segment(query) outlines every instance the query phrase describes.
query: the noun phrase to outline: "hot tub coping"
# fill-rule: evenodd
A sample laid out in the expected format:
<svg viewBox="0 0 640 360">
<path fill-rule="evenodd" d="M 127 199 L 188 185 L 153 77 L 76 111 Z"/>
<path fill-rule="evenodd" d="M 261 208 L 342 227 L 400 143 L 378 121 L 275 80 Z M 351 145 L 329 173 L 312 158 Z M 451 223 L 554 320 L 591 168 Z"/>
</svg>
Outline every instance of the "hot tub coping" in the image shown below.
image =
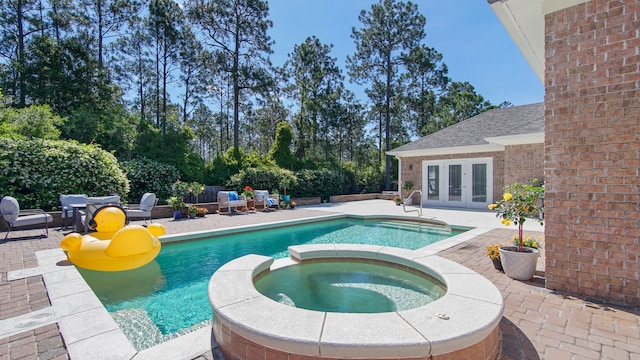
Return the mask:
<svg viewBox="0 0 640 360">
<path fill-rule="evenodd" d="M 488 280 L 479 274 L 459 264 L 435 255 L 422 255 L 410 250 L 368 245 L 327 244 L 290 246 L 291 259 L 274 260 L 266 256 L 248 255 L 234 260 L 221 267 L 212 277 L 209 284 L 209 298 L 217 321 L 233 332 L 249 340 L 279 351 L 310 356 L 337 357 L 417 357 L 450 353 L 473 345 L 488 337 L 497 327 L 503 313 L 504 303 L 499 290 Z M 331 259 L 354 258 L 379 261 L 405 266 L 437 278 L 447 286 L 447 293 L 440 299 L 418 308 L 396 312 L 372 314 L 331 313 L 299 309 L 276 302 L 259 293 L 253 285 L 253 278 L 261 272 L 293 264 L 300 261 L 315 259 Z M 385 331 L 375 331 L 381 328 Z"/>
</svg>

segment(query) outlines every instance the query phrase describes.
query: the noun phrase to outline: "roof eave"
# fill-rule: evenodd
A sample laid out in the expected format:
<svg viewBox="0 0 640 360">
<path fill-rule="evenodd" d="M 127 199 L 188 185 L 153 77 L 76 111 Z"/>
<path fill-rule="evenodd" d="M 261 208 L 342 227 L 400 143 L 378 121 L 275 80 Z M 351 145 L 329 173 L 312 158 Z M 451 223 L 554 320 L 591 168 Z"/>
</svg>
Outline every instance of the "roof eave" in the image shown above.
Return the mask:
<svg viewBox="0 0 640 360">
<path fill-rule="evenodd" d="M 494 12 L 524 56 L 541 82 L 544 83 L 545 52 L 544 53 L 545 43 L 545 15 L 589 1 L 590 0 L 487 0 Z"/>
<path fill-rule="evenodd" d="M 490 137 L 483 139 L 488 142 L 504 146 L 515 145 L 520 145 L 540 143 L 544 143 L 544 132 L 540 132 L 538 133 L 534 133 L 514 135 L 494 137 Z"/>
<path fill-rule="evenodd" d="M 457 154 L 480 153 L 487 152 L 504 151 L 504 146 L 497 144 L 484 144 L 480 145 L 462 146 L 441 148 L 406 150 L 395 150 L 387 151 L 386 154 L 400 158 L 424 156 L 435 156 Z"/>
<path fill-rule="evenodd" d="M 399 158 L 427 156 L 436 156 L 462 154 L 480 153 L 504 151 L 506 146 L 533 144 L 544 143 L 544 131 L 538 133 L 534 133 L 494 137 L 484 138 L 489 143 L 487 144 L 441 148 L 425 149 L 403 150 L 395 150 L 387 151 L 385 154 Z"/>
</svg>

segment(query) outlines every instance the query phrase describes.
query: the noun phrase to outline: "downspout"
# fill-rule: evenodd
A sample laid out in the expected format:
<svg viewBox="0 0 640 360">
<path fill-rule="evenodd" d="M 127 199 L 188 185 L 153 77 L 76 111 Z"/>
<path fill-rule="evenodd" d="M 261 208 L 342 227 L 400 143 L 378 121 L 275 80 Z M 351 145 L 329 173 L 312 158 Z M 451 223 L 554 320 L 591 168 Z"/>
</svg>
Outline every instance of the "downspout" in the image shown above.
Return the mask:
<svg viewBox="0 0 640 360">
<path fill-rule="evenodd" d="M 403 188 L 401 186 L 402 182 L 402 175 L 401 177 L 402 171 L 402 162 L 401 157 L 400 157 L 397 155 L 395 155 L 395 157 L 398 161 L 398 176 L 397 191 L 400 197 L 401 196 L 402 197 L 401 189 Z"/>
</svg>

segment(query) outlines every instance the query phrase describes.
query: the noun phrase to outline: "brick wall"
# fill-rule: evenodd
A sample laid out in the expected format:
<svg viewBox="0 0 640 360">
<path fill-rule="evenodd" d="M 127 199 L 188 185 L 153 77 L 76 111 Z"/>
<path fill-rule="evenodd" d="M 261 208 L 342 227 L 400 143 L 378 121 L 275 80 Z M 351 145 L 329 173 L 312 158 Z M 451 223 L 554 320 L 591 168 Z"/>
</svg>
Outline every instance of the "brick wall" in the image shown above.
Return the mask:
<svg viewBox="0 0 640 360">
<path fill-rule="evenodd" d="M 511 184 L 516 182 L 525 183 L 529 183 L 533 178 L 544 181 L 544 146 L 541 142 L 540 144 L 530 144 L 505 147 L 504 172 L 504 184 Z M 500 196 L 502 191 L 497 194 Z"/>
<path fill-rule="evenodd" d="M 640 304 L 640 244 L 639 240 L 640 198 L 639 188 L 640 146 L 639 104 L 640 62 L 640 2 L 636 0 L 594 0 L 546 15 L 545 20 L 546 65 L 545 74 L 545 162 L 546 192 L 545 197 L 546 287 L 632 305 Z"/>
</svg>

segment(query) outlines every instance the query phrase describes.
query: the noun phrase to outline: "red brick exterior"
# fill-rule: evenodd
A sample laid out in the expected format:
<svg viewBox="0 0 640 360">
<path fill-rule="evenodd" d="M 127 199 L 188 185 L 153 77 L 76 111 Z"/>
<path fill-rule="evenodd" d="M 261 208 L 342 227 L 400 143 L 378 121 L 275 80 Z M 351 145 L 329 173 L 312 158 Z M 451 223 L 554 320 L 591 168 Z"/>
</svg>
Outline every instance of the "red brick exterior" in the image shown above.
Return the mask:
<svg viewBox="0 0 640 360">
<path fill-rule="evenodd" d="M 582 4 L 546 15 L 545 20 L 546 65 L 545 74 L 545 197 L 546 287 L 631 305 L 640 304 L 640 146 L 639 103 L 640 65 L 640 0 L 593 0 Z"/>
<path fill-rule="evenodd" d="M 503 173 L 504 185 L 518 182 L 523 183 L 527 183 L 533 179 L 544 180 L 544 144 L 532 144 L 512 146 L 505 146 L 505 153 Z M 498 198 L 502 195 L 502 190 L 496 194 Z"/>
</svg>

